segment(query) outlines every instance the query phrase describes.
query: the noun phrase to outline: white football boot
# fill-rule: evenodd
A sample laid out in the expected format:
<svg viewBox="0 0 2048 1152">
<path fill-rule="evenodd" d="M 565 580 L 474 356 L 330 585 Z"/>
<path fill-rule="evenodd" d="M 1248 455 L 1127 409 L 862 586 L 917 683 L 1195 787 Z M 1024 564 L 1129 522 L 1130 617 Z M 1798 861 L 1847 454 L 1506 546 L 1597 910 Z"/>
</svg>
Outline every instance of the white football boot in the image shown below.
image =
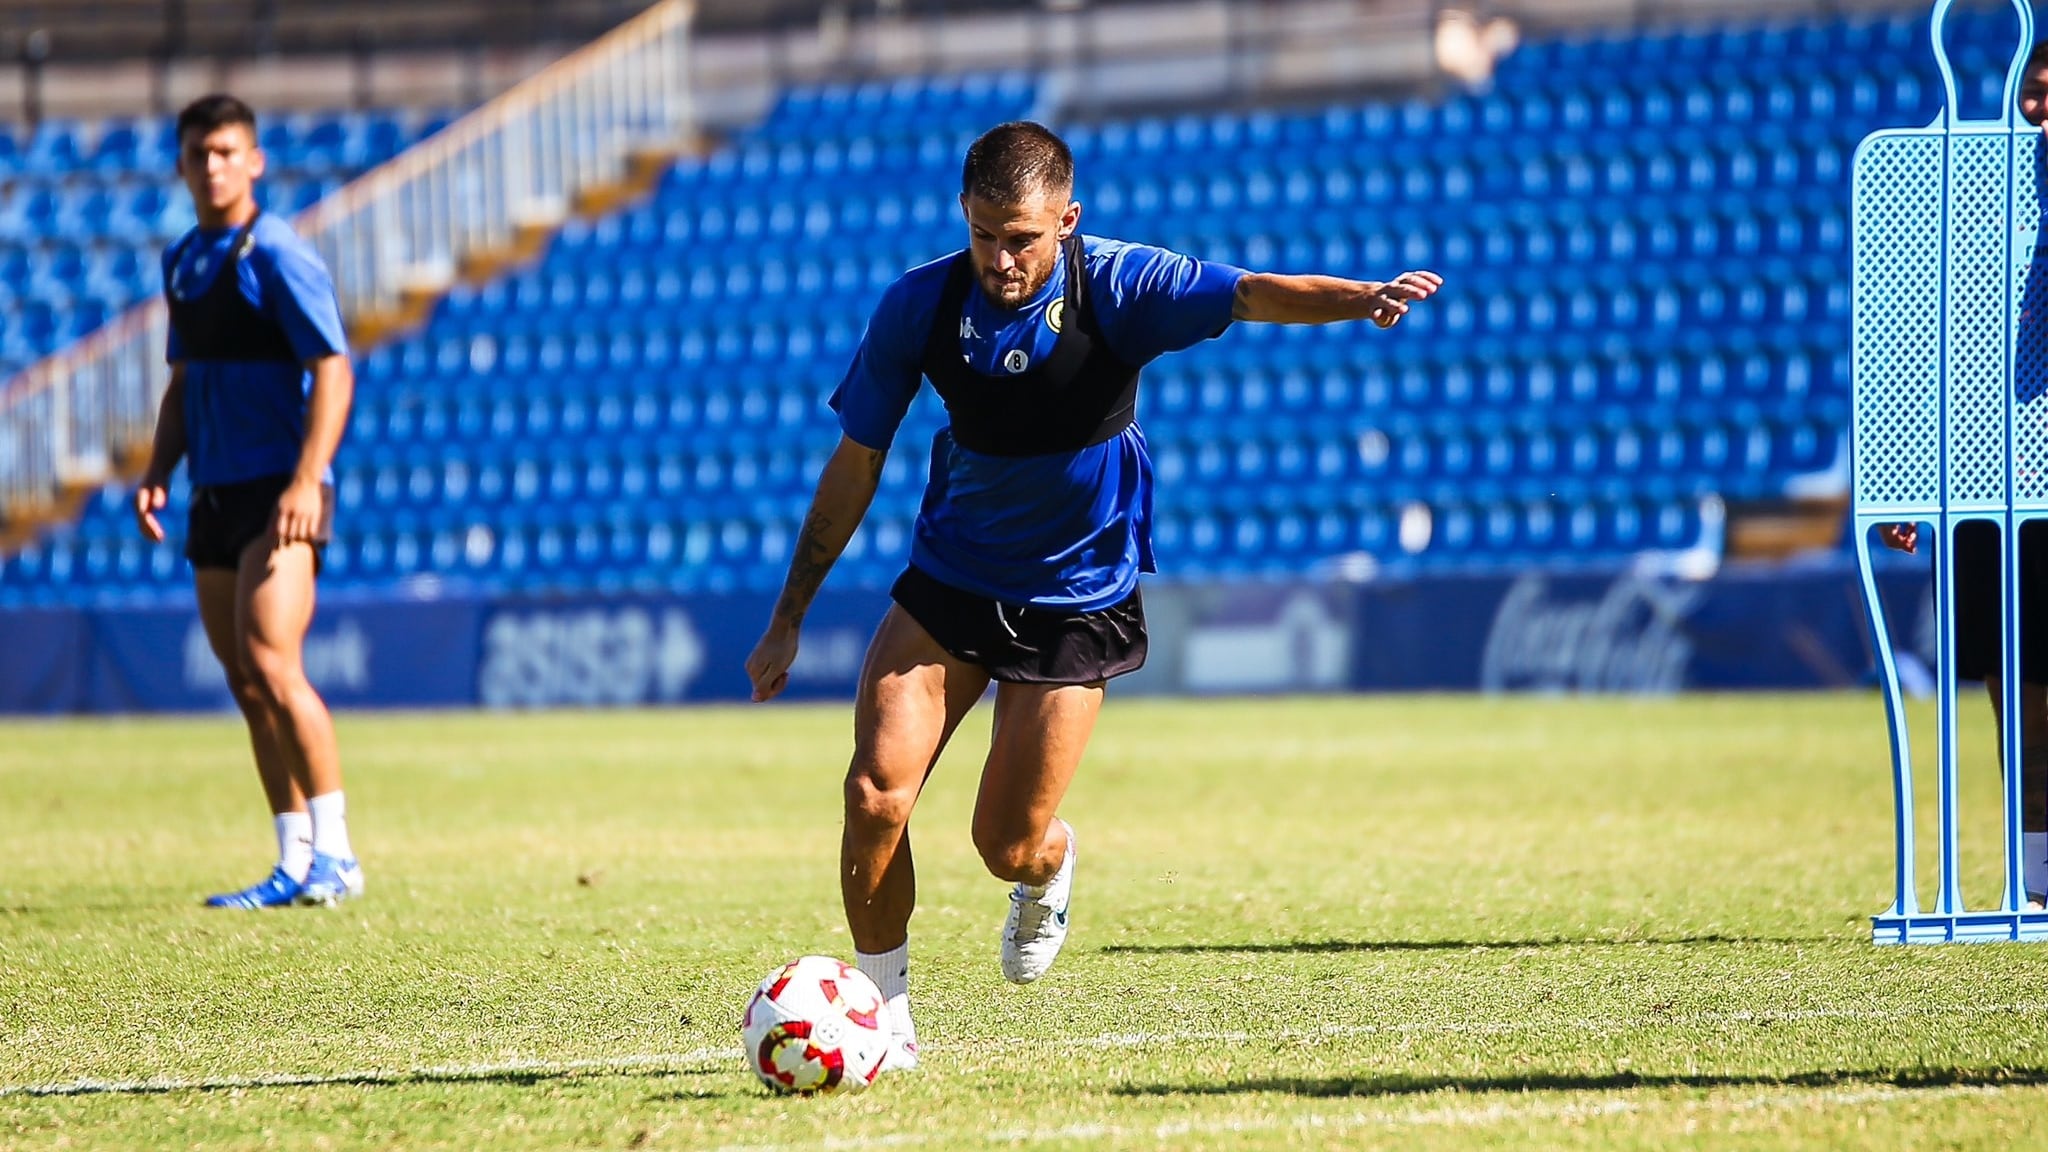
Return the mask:
<svg viewBox="0 0 2048 1152">
<path fill-rule="evenodd" d="M 919 1066 L 918 1043 L 902 1033 L 892 1035 L 881 1066 L 882 1072 L 906 1072 L 913 1071 Z"/>
<path fill-rule="evenodd" d="M 1043 895 L 1032 896 L 1021 882 L 1010 893 L 1010 907 L 1003 930 L 1000 956 L 1003 975 L 1011 983 L 1024 984 L 1037 980 L 1051 967 L 1067 936 L 1071 888 L 1077 855 L 1076 840 L 1072 827 L 1062 820 L 1067 836 L 1065 856 L 1055 876 L 1046 884 Z"/>
<path fill-rule="evenodd" d="M 916 1070 L 919 1063 L 919 1052 L 915 1026 L 910 1016 L 908 997 L 906 993 L 887 999 L 887 1014 L 890 1036 L 880 1068 L 880 1072 L 907 1072 Z"/>
</svg>

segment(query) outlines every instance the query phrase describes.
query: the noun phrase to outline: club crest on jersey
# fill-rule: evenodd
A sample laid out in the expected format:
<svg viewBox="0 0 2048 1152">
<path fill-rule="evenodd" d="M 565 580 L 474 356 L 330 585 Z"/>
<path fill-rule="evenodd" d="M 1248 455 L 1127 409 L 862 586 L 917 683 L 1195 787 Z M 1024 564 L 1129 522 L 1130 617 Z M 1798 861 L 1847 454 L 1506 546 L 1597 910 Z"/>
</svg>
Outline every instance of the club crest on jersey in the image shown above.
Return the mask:
<svg viewBox="0 0 2048 1152">
<path fill-rule="evenodd" d="M 201 254 L 189 264 L 178 270 L 173 277 L 173 294 L 181 300 L 189 298 L 194 284 L 206 276 L 210 263 L 210 256 Z"/>
<path fill-rule="evenodd" d="M 1028 368 L 1030 360 L 1028 354 L 1021 349 L 1013 349 L 1002 359 L 1005 370 L 1013 374 L 1022 373 Z"/>
<path fill-rule="evenodd" d="M 1053 301 L 1048 307 L 1045 313 L 1046 325 L 1056 334 L 1062 331 L 1064 316 L 1064 297 Z"/>
</svg>

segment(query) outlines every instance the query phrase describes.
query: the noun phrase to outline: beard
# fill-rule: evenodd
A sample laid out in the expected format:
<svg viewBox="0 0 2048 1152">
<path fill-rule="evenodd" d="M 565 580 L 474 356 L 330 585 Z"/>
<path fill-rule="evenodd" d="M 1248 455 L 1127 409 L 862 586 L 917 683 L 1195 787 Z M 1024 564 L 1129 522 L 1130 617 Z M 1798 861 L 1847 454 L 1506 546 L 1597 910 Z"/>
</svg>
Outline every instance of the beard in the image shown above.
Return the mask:
<svg viewBox="0 0 2048 1152">
<path fill-rule="evenodd" d="M 1056 262 L 1049 262 L 1045 268 L 1032 277 L 1017 273 L 1007 276 L 993 269 L 983 270 L 978 277 L 985 295 L 992 304 L 1005 309 L 1015 309 L 1029 301 L 1042 290 L 1057 266 Z"/>
</svg>

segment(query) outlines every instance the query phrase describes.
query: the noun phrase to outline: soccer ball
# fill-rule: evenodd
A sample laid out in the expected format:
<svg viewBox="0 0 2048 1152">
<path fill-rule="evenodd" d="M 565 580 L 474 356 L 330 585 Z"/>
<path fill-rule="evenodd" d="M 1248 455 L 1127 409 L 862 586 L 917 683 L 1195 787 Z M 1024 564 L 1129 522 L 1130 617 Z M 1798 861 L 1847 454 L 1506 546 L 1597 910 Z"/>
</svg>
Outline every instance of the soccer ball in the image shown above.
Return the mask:
<svg viewBox="0 0 2048 1152">
<path fill-rule="evenodd" d="M 876 983 L 857 969 L 831 957 L 805 955 L 766 976 L 747 1005 L 741 1025 L 748 1062 L 762 1082 L 776 1092 L 805 1094 L 862 1091 L 877 1078 L 888 1049 L 892 1031 L 887 1004 Z"/>
</svg>

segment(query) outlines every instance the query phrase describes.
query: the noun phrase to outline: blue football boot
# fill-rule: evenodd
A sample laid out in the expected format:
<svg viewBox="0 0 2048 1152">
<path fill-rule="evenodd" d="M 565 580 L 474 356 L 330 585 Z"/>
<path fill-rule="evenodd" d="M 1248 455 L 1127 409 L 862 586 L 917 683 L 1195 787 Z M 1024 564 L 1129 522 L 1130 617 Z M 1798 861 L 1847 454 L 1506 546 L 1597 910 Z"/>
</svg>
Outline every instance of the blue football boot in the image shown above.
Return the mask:
<svg viewBox="0 0 2048 1152">
<path fill-rule="evenodd" d="M 210 897 L 205 902 L 207 907 L 230 909 L 251 909 L 288 906 L 301 896 L 302 884 L 291 878 L 281 867 L 277 867 L 262 881 L 241 891 L 217 894 Z"/>
<path fill-rule="evenodd" d="M 344 900 L 361 896 L 364 890 L 364 877 L 358 861 L 352 858 L 344 859 L 329 854 L 316 852 L 306 880 L 296 893 L 296 902 L 302 905 L 335 905 Z"/>
</svg>

